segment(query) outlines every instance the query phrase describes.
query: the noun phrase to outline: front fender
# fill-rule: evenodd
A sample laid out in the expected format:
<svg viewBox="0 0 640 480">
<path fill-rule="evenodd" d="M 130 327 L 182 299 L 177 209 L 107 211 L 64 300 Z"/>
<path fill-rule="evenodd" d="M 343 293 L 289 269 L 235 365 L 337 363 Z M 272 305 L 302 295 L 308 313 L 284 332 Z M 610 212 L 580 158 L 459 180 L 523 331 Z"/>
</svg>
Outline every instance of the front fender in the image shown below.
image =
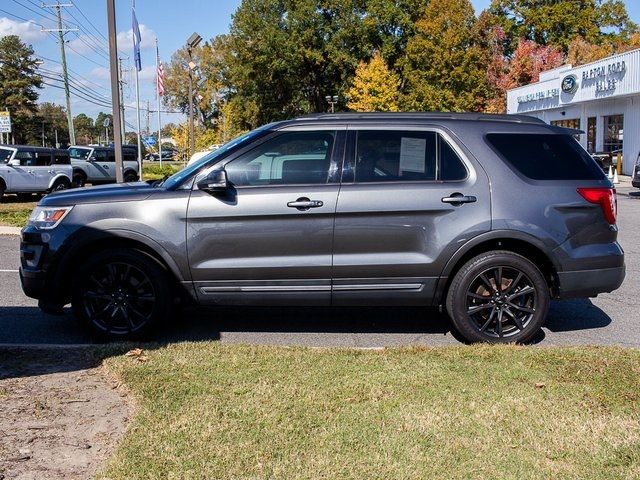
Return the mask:
<svg viewBox="0 0 640 480">
<path fill-rule="evenodd" d="M 48 187 L 48 189 L 51 189 L 56 182 L 57 181 L 60 179 L 66 179 L 70 184 L 71 182 L 71 178 L 68 177 L 70 176 L 63 174 L 56 174 L 50 181 Z"/>
</svg>

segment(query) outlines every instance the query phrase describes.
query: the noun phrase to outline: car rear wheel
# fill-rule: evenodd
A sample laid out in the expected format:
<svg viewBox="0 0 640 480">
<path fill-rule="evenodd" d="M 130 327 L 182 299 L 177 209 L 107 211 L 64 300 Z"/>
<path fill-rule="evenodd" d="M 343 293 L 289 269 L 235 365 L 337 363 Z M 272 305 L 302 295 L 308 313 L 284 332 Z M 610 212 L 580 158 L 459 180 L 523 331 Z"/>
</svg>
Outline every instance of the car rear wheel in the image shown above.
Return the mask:
<svg viewBox="0 0 640 480">
<path fill-rule="evenodd" d="M 127 183 L 135 182 L 138 180 L 138 176 L 135 173 L 131 172 L 127 172 L 124 176 L 124 182 Z"/>
<path fill-rule="evenodd" d="M 142 252 L 126 249 L 115 249 L 96 254 L 74 277 L 72 288 L 72 308 L 77 319 L 89 327 L 100 337 L 111 339 L 119 339 L 142 338 L 171 314 L 173 304 L 168 275 L 165 269 L 155 260 Z"/>
<path fill-rule="evenodd" d="M 543 275 L 535 265 L 523 256 L 507 251 L 492 251 L 476 256 L 464 265 L 455 275 L 448 292 L 446 306 L 454 327 L 468 342 L 507 343 L 511 342 L 522 343 L 532 340 L 542 327 L 546 318 L 550 301 L 549 288 Z"/>
<path fill-rule="evenodd" d="M 3 182 L 1 180 L 0 182 L 0 202 L 2 202 L 4 196 L 5 190 L 5 186 Z"/>
</svg>

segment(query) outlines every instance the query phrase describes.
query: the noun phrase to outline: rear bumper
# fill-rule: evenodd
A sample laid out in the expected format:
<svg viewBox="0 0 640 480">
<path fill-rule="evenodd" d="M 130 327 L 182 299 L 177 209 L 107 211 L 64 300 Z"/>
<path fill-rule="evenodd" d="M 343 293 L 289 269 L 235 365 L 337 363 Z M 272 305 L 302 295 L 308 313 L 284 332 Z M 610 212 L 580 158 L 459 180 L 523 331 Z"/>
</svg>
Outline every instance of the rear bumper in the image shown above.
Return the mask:
<svg viewBox="0 0 640 480">
<path fill-rule="evenodd" d="M 579 298 L 594 297 L 601 293 L 606 293 L 614 291 L 621 286 L 625 277 L 625 266 L 623 265 L 618 267 L 602 269 L 558 272 L 559 286 L 559 298 L 565 299 L 570 298 Z"/>
</svg>

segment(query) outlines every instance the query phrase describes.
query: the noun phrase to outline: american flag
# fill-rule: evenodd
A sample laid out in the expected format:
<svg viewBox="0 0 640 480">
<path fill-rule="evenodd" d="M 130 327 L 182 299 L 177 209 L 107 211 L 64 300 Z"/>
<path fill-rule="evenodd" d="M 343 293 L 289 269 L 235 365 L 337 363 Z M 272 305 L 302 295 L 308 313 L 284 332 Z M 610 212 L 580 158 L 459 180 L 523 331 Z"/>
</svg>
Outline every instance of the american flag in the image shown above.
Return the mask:
<svg viewBox="0 0 640 480">
<path fill-rule="evenodd" d="M 164 81 L 164 67 L 161 61 L 158 62 L 157 73 L 157 89 L 158 95 L 163 96 L 164 96 L 165 92 Z"/>
</svg>

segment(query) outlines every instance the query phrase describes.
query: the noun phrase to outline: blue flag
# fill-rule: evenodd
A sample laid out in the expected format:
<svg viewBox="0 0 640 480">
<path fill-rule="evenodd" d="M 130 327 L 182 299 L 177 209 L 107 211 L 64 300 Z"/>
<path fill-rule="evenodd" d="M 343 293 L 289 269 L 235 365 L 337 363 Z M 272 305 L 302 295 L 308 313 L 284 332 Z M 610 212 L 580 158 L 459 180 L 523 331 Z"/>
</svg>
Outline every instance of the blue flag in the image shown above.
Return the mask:
<svg viewBox="0 0 640 480">
<path fill-rule="evenodd" d="M 132 11 L 132 22 L 133 44 L 133 52 L 135 64 L 136 68 L 138 72 L 142 70 L 141 59 L 140 47 L 141 41 L 141 36 L 139 27 L 135 12 L 135 8 Z"/>
</svg>

